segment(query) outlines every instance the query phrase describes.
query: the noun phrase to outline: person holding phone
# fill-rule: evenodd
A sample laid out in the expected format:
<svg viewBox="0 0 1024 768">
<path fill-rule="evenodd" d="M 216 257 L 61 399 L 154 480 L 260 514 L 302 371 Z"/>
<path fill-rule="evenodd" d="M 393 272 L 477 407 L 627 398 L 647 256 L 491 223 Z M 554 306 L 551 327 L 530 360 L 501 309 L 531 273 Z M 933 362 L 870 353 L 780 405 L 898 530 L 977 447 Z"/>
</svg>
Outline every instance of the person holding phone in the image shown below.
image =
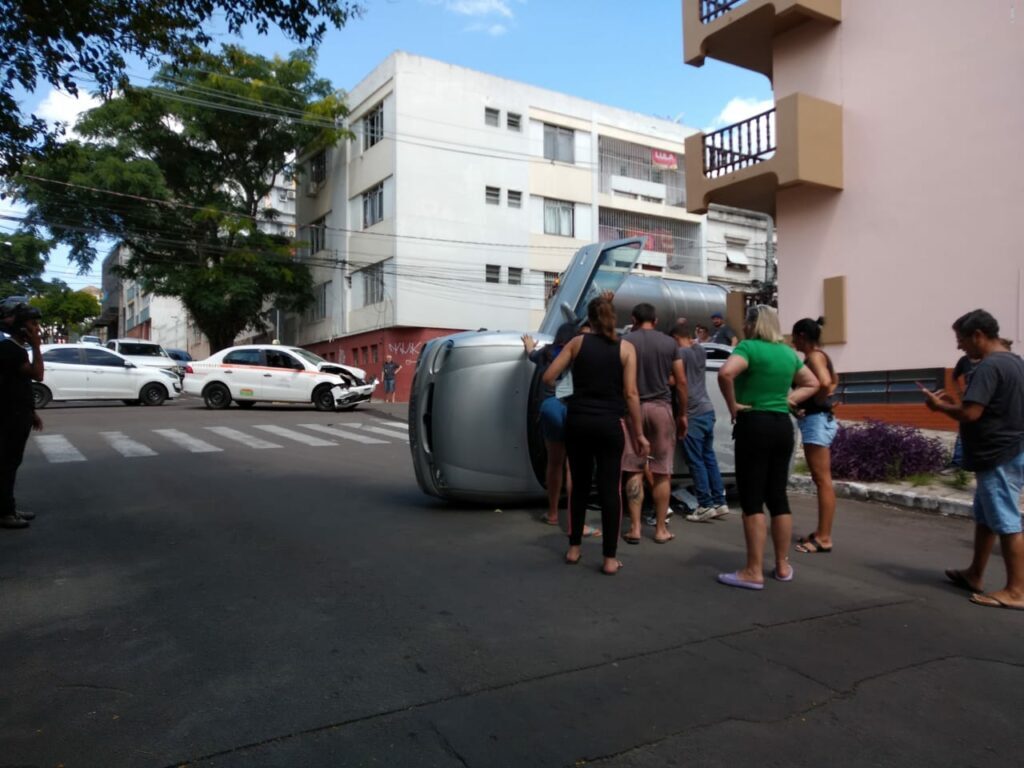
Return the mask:
<svg viewBox="0 0 1024 768">
<path fill-rule="evenodd" d="M 959 404 L 943 390 L 932 392 L 919 385 L 926 398 L 926 406 L 959 422 L 963 446 L 963 468 L 976 472 L 977 485 L 972 506 L 976 523 L 972 562 L 965 570 L 945 570 L 945 577 L 956 586 L 971 592 L 971 601 L 979 606 L 1024 610 L 1024 536 L 1019 501 L 1024 482 L 1024 360 L 1009 351 L 1000 337 L 998 321 L 989 313 L 978 308 L 958 318 L 952 326 L 959 349 L 979 362 Z M 1000 542 L 1007 578 L 1005 588 L 993 592 L 983 593 L 983 581 L 986 567 L 997 537 Z"/>
<path fill-rule="evenodd" d="M 43 363 L 40 348 L 40 312 L 23 297 L 10 297 L 0 303 L 0 326 L 4 331 L 0 344 L 0 527 L 7 529 L 22 529 L 29 526 L 29 521 L 34 515 L 17 509 L 14 492 L 17 471 L 20 466 L 31 429 L 41 430 L 43 424 L 33 409 L 32 381 L 43 381 Z M 32 356 L 30 361 L 26 345 L 31 348 Z"/>
</svg>

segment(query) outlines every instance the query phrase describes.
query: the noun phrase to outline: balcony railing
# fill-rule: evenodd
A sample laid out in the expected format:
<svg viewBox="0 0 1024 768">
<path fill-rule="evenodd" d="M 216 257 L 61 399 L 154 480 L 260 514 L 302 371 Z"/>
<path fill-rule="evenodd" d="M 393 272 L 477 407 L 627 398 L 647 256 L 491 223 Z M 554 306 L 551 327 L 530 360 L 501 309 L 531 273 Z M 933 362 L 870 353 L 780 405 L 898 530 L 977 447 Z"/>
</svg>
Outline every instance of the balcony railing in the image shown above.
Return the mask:
<svg viewBox="0 0 1024 768">
<path fill-rule="evenodd" d="M 764 161 L 772 157 L 777 149 L 777 138 L 775 128 L 775 108 L 704 136 L 704 173 L 709 179 L 729 174 Z"/>
<path fill-rule="evenodd" d="M 736 6 L 741 5 L 748 0 L 701 0 L 701 6 L 700 19 L 702 23 L 706 24 L 726 14 Z"/>
</svg>

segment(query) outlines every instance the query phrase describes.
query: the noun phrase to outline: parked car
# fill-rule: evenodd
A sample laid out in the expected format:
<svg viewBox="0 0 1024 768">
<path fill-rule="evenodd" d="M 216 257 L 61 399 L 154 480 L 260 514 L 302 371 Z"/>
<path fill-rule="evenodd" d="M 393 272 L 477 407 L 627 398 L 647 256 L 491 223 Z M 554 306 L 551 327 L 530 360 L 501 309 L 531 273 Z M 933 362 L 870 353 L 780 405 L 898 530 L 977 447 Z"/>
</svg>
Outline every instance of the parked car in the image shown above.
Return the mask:
<svg viewBox="0 0 1024 768">
<path fill-rule="evenodd" d="M 242 408 L 252 407 L 257 401 L 311 403 L 319 410 L 352 409 L 361 402 L 368 402 L 378 383 L 373 379 L 367 380 L 365 370 L 327 361 L 303 348 L 277 345 L 244 345 L 225 349 L 202 361 L 193 362 L 186 367 L 184 390 L 187 394 L 201 396 L 209 409 L 227 408 L 233 400 Z"/>
<path fill-rule="evenodd" d="M 170 357 L 160 344 L 142 339 L 125 338 L 109 340 L 104 346 L 124 356 L 140 367 L 151 367 L 171 370 L 177 374 L 181 380 L 184 376 L 185 368 L 179 362 Z"/>
<path fill-rule="evenodd" d="M 121 400 L 127 404 L 157 406 L 169 399 L 177 398 L 182 390 L 181 383 L 176 374 L 168 369 L 138 366 L 123 355 L 92 344 L 74 343 L 75 344 L 42 345 L 41 350 L 45 372 L 44 382 L 33 382 L 34 406 L 39 410 L 55 400 Z"/>
<path fill-rule="evenodd" d="M 86 344 L 93 344 L 102 346 L 103 342 L 99 336 L 89 335 L 80 336 L 79 343 Z"/>
<path fill-rule="evenodd" d="M 194 360 L 193 358 L 186 350 L 170 348 L 165 348 L 165 350 L 170 357 L 176 361 L 183 367 Z"/>
</svg>

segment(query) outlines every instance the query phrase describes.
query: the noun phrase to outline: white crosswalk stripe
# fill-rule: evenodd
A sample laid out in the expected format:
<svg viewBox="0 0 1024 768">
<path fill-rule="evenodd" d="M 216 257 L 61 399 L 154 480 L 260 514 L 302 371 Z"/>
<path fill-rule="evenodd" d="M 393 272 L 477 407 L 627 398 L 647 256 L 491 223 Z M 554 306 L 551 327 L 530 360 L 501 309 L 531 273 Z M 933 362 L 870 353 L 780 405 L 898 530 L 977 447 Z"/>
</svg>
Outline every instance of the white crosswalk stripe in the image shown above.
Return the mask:
<svg viewBox="0 0 1024 768">
<path fill-rule="evenodd" d="M 335 446 L 337 443 L 276 425 L 255 425 L 254 428 L 262 430 L 283 438 L 293 440 L 297 442 L 312 446 L 318 447 Z"/>
<path fill-rule="evenodd" d="M 216 427 L 206 427 L 207 430 L 212 432 L 217 435 L 242 444 L 254 449 L 270 449 L 281 448 L 280 445 L 240 431 L 229 427 Z"/>
<path fill-rule="evenodd" d="M 50 463 L 64 463 L 86 461 L 85 457 L 61 434 L 36 436 L 35 441 L 44 455 Z"/>
<path fill-rule="evenodd" d="M 113 449 L 123 456 L 128 458 L 139 457 L 148 457 L 157 455 L 156 451 L 118 431 L 100 432 L 100 434 L 110 445 Z"/>
<path fill-rule="evenodd" d="M 359 434 L 335 427 L 318 424 L 300 424 L 298 426 L 333 436 L 339 438 L 353 441 L 368 445 L 377 444 L 387 444 L 387 441 Z"/>
<path fill-rule="evenodd" d="M 385 429 L 380 427 L 370 426 L 366 426 L 359 424 L 351 424 L 347 426 L 358 428 L 366 431 L 399 440 L 408 440 L 408 433 L 404 434 L 390 429 Z"/>
<path fill-rule="evenodd" d="M 175 429 L 157 429 L 152 431 L 179 446 L 193 453 L 199 453 L 222 452 L 223 449 Z"/>
</svg>

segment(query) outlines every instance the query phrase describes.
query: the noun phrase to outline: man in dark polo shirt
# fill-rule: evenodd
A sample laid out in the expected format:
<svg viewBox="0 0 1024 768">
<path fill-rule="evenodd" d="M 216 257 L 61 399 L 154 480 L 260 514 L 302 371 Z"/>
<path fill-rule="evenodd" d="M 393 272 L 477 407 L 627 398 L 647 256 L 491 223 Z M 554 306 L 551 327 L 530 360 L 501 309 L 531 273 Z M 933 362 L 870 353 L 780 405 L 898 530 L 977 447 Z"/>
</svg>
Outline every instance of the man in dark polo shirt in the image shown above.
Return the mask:
<svg viewBox="0 0 1024 768">
<path fill-rule="evenodd" d="M 43 381 L 43 364 L 40 348 L 39 310 L 30 306 L 23 297 L 11 297 L 0 303 L 0 327 L 3 331 L 0 341 L 0 527 L 10 529 L 26 528 L 29 524 L 26 514 L 18 514 L 14 496 L 15 479 L 31 429 L 41 429 L 43 424 L 33 409 L 32 380 Z M 32 356 L 30 361 L 25 345 L 31 346 Z"/>
<path fill-rule="evenodd" d="M 971 601 L 980 606 L 1024 610 L 1024 539 L 1019 503 L 1024 480 L 1024 360 L 1010 352 L 1000 337 L 998 323 L 990 313 L 979 309 L 963 315 L 952 324 L 959 349 L 979 362 L 959 404 L 943 392 L 925 392 L 927 405 L 931 410 L 944 413 L 960 423 L 964 468 L 976 472 L 977 485 L 973 507 L 976 524 L 973 556 L 970 566 L 964 570 L 946 570 L 946 576 L 955 585 L 972 592 Z M 993 592 L 983 593 L 984 572 L 997 536 L 1000 541 L 1007 577 L 1006 587 Z"/>
</svg>

